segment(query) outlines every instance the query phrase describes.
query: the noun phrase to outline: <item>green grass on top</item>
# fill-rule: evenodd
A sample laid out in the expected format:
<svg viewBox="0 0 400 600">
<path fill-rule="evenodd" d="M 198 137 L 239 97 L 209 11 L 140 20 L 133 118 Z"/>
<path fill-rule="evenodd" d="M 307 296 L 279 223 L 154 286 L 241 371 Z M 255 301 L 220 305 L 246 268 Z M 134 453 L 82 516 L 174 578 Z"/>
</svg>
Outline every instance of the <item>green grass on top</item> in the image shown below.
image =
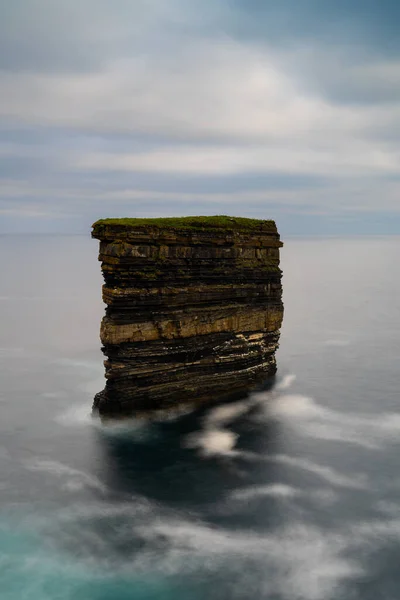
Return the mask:
<svg viewBox="0 0 400 600">
<path fill-rule="evenodd" d="M 199 216 L 177 217 L 155 218 L 116 218 L 100 219 L 93 224 L 93 230 L 99 232 L 105 227 L 110 226 L 122 226 L 138 228 L 152 227 L 161 228 L 192 229 L 217 228 L 245 230 L 267 230 L 276 231 L 276 226 L 274 220 L 265 220 L 237 217 L 232 217 L 224 215 L 218 215 L 214 216 Z"/>
</svg>

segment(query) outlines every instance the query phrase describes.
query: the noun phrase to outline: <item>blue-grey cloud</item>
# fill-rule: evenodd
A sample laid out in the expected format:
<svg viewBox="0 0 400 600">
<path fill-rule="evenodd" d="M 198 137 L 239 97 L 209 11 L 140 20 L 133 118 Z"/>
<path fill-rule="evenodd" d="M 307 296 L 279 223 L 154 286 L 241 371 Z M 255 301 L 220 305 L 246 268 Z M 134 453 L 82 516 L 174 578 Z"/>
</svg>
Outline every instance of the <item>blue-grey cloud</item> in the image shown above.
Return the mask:
<svg viewBox="0 0 400 600">
<path fill-rule="evenodd" d="M 298 44 L 300 40 L 306 43 L 351 44 L 373 49 L 375 53 L 397 54 L 400 46 L 397 24 L 400 18 L 400 6 L 396 0 L 337 0 L 303 0 L 299 2 L 295 0 L 229 0 L 226 5 L 231 7 L 229 29 L 246 39 L 272 39 L 279 44 Z"/>
</svg>

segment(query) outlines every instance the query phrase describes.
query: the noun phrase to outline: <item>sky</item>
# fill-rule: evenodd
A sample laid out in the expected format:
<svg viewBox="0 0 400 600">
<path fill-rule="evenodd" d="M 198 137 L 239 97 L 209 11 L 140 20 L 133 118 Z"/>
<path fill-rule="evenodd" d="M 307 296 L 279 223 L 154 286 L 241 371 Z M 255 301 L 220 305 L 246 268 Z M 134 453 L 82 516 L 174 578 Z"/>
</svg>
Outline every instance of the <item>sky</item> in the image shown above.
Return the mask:
<svg viewBox="0 0 400 600">
<path fill-rule="evenodd" d="M 0 233 L 87 233 L 97 218 L 226 214 L 276 220 L 282 235 L 324 235 L 399 234 L 400 225 L 400 2 L 394 0 L 71 0 L 0 0 Z"/>
</svg>

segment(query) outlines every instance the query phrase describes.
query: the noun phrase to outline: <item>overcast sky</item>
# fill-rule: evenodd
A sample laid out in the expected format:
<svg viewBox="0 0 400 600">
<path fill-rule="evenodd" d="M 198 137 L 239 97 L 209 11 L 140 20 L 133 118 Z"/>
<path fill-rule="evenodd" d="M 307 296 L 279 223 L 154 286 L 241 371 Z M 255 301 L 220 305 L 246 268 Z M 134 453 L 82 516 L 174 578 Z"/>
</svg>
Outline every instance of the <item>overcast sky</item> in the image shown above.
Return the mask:
<svg viewBox="0 0 400 600">
<path fill-rule="evenodd" d="M 329 234 L 398 233 L 400 224 L 400 1 L 391 0 L 0 0 L 0 232 L 88 232 L 94 219 L 113 216 L 159 216 L 221 214 L 276 219 L 282 234 Z"/>
</svg>

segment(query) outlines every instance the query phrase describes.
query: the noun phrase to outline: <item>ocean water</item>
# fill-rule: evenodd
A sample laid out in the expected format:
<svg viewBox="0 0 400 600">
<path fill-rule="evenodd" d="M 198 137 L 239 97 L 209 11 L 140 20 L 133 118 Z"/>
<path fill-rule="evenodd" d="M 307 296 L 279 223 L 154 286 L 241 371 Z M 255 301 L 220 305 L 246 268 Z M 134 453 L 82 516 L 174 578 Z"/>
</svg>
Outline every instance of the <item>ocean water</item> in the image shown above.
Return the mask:
<svg viewBox="0 0 400 600">
<path fill-rule="evenodd" d="M 399 370 L 400 364 L 400 280 L 398 276 L 399 238 L 287 240 L 282 255 L 285 315 L 278 358 L 279 374 L 272 389 L 241 402 L 211 408 L 168 421 L 149 424 L 135 423 L 105 427 L 89 416 L 93 395 L 103 387 L 103 368 L 98 333 L 103 310 L 96 242 L 82 236 L 1 236 L 0 247 L 3 264 L 0 286 L 0 600 L 249 600 L 397 600 L 400 596 L 400 475 L 399 470 L 400 424 Z"/>
</svg>

